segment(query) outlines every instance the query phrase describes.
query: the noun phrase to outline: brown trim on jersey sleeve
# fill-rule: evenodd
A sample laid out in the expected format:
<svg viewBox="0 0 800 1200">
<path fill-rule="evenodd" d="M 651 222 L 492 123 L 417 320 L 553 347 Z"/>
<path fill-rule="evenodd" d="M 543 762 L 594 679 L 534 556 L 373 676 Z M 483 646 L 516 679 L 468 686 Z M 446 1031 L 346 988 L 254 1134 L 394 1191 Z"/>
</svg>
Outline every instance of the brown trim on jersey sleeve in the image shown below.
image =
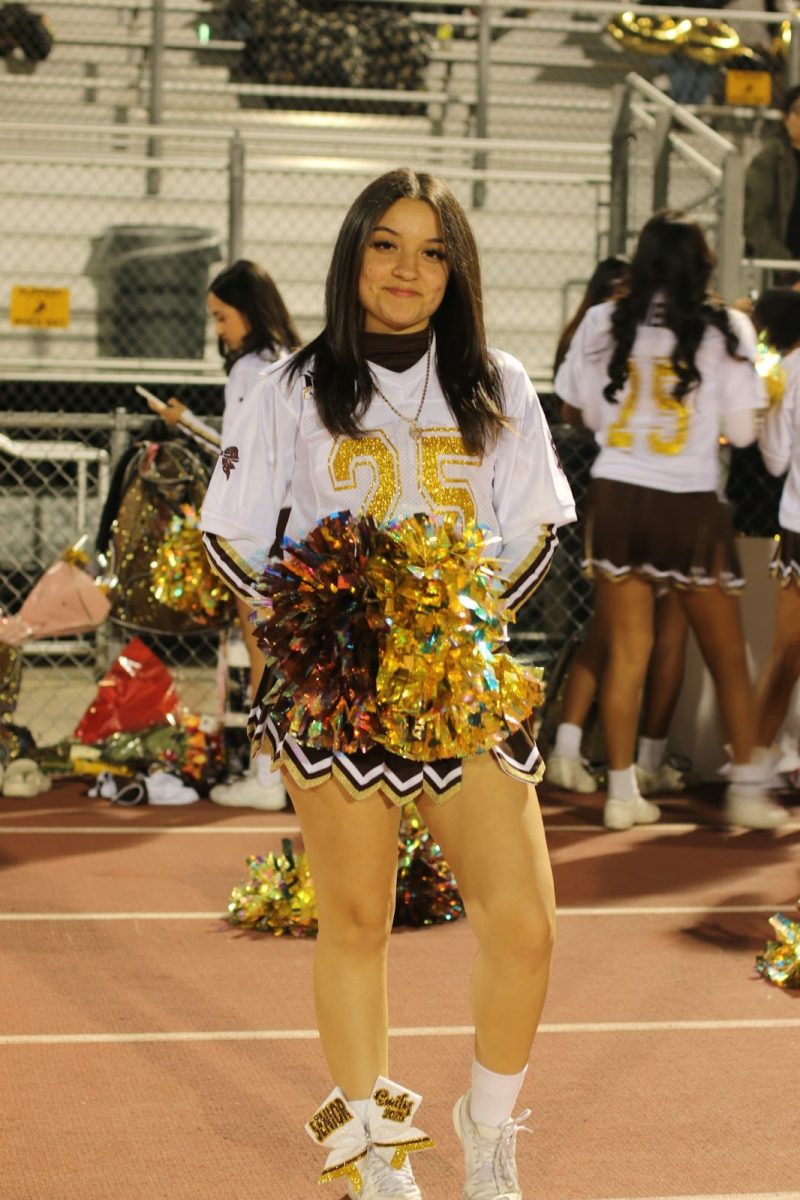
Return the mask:
<svg viewBox="0 0 800 1200">
<path fill-rule="evenodd" d="M 263 602 L 263 596 L 258 587 L 260 576 L 248 563 L 237 554 L 230 543 L 215 534 L 204 532 L 202 536 L 205 549 L 213 570 L 219 575 L 237 595 L 251 603 Z"/>
<path fill-rule="evenodd" d="M 542 582 L 550 566 L 558 541 L 556 527 L 552 525 L 545 525 L 540 527 L 540 535 L 532 550 L 511 576 L 503 593 L 503 597 L 512 612 L 516 613 L 531 596 Z"/>
</svg>

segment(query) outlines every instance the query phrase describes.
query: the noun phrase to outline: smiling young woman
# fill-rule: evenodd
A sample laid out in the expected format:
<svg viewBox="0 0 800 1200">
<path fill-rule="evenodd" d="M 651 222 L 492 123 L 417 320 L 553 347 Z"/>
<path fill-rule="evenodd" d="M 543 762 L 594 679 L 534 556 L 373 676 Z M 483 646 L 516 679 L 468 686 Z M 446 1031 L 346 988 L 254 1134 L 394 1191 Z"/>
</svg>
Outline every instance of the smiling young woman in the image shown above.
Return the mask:
<svg viewBox="0 0 800 1200">
<path fill-rule="evenodd" d="M 401 169 L 375 179 L 353 202 L 336 241 L 326 285 L 326 325 L 321 334 L 287 363 L 268 370 L 232 432 L 237 462 L 215 471 L 201 518 L 210 559 L 238 594 L 267 609 L 263 629 L 270 662 L 250 722 L 256 746 L 280 763 L 300 822 L 317 895 L 319 928 L 315 952 L 315 1001 L 321 1041 L 335 1086 L 305 1128 L 328 1153 L 323 1179 L 346 1179 L 349 1196 L 367 1200 L 421 1200 L 407 1155 L 432 1143 L 412 1122 L 422 1097 L 389 1080 L 386 959 L 391 928 L 401 805 L 413 798 L 455 873 L 478 943 L 470 990 L 476 1031 L 470 1090 L 455 1103 L 454 1122 L 465 1156 L 464 1200 L 514 1200 L 521 1196 L 513 1148 L 523 1117 L 512 1117 L 547 989 L 554 923 L 552 878 L 534 784 L 542 771 L 540 755 L 521 724 L 538 699 L 530 675 L 495 646 L 487 658 L 508 674 L 471 685 L 462 667 L 448 675 L 446 643 L 468 650 L 480 618 L 466 593 L 477 579 L 500 624 L 531 595 L 553 558 L 556 527 L 574 519 L 574 505 L 535 391 L 518 360 L 485 345 L 478 250 L 465 211 L 442 179 Z M 281 562 L 267 562 L 280 506 L 292 507 Z M 503 715 L 491 731 L 489 695 L 502 694 Z M 387 703 L 379 698 L 387 674 L 399 684 Z M 420 579 L 419 601 L 404 609 L 403 597 Z M 512 720 L 514 679 L 525 697 Z"/>
</svg>

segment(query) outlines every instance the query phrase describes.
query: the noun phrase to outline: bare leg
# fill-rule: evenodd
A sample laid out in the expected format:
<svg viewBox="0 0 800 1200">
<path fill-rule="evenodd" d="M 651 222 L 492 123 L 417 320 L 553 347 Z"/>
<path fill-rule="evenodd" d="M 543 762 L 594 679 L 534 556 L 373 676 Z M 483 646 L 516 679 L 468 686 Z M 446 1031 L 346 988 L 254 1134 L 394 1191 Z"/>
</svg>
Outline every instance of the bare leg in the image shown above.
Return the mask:
<svg viewBox="0 0 800 1200">
<path fill-rule="evenodd" d="M 757 723 L 757 746 L 770 747 L 788 711 L 794 687 L 800 674 L 800 588 L 792 581 L 786 586 L 779 587 L 778 592 L 773 640 L 769 656 L 760 677 L 756 691 Z"/>
<path fill-rule="evenodd" d="M 254 696 L 265 666 L 265 659 L 259 647 L 253 630 L 253 626 L 249 619 L 252 609 L 241 597 L 235 596 L 237 614 L 250 664 L 250 684 L 251 700 Z"/>
<path fill-rule="evenodd" d="M 319 926 L 314 959 L 314 986 L 317 1020 L 322 1046 L 333 1080 L 350 1100 L 369 1097 L 377 1075 L 388 1076 L 387 950 L 394 912 L 400 809 L 379 796 L 353 801 L 334 779 L 310 791 L 300 789 L 286 773 L 285 782 L 298 816 L 316 892 Z"/>
<path fill-rule="evenodd" d="M 570 665 L 564 691 L 561 718 L 561 722 L 584 727 L 599 686 L 599 681 L 605 659 L 605 643 L 597 616 L 594 614 L 589 624 L 585 639 L 576 651 Z"/>
<path fill-rule="evenodd" d="M 701 653 L 712 676 L 723 723 L 731 748 L 733 763 L 744 764 L 751 762 L 755 733 L 755 705 L 754 690 L 748 667 L 739 600 L 716 585 L 707 588 L 677 593 L 696 637 Z"/>
<path fill-rule="evenodd" d="M 683 681 L 689 626 L 681 601 L 671 589 L 656 599 L 654 617 L 655 630 L 654 641 L 645 688 L 645 701 L 641 733 L 645 737 L 661 740 L 667 737 Z"/>
<path fill-rule="evenodd" d="M 420 811 L 454 871 L 478 945 L 471 978 L 471 1002 L 475 1028 L 475 1056 L 484 1068 L 508 1076 L 526 1067 L 548 986 L 554 932 L 555 904 L 551 868 L 535 789 L 505 775 L 488 753 L 464 761 L 462 790 L 441 807 L 424 798 L 417 803 Z"/>
<path fill-rule="evenodd" d="M 608 654 L 600 691 L 601 717 L 610 770 L 623 770 L 633 765 L 644 682 L 653 643 L 653 620 L 654 600 L 653 587 L 647 582 L 635 576 L 614 583 L 600 576 L 596 579 L 596 597 L 597 611 L 606 639 Z"/>
</svg>

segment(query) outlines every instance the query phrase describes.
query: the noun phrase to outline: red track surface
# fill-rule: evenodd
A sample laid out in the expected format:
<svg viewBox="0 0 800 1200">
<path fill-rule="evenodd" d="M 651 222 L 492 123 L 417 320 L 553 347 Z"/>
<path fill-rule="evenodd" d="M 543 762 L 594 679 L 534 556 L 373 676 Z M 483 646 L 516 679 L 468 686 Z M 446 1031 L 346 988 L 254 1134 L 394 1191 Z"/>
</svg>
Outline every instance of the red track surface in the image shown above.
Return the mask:
<svg viewBox="0 0 800 1200">
<path fill-rule="evenodd" d="M 184 809 L 116 809 L 70 782 L 32 801 L 0 800 L 2 1007 L 0 1014 L 0 1198 L 13 1200 L 338 1200 L 336 1186 L 316 1187 L 320 1155 L 301 1128 L 330 1086 L 314 1034 L 309 980 L 313 943 L 234 931 L 220 921 L 231 887 L 245 877 L 247 855 L 277 848 L 295 817 L 221 809 L 205 801 Z M 552 986 L 522 1100 L 533 1108 L 534 1136 L 521 1135 L 519 1149 L 525 1200 L 618 1200 L 649 1197 L 776 1197 L 799 1200 L 800 992 L 783 992 L 754 975 L 754 959 L 770 935 L 768 917 L 775 911 L 794 912 L 800 889 L 800 819 L 779 834 L 731 833 L 719 825 L 716 791 L 708 789 L 693 799 L 667 801 L 663 825 L 616 835 L 599 828 L 600 803 L 542 794 L 561 913 Z M 416 1173 L 426 1200 L 460 1200 L 460 1150 L 451 1131 L 449 1108 L 467 1084 L 471 1048 L 465 980 L 474 945 L 465 921 L 452 926 L 394 933 L 391 950 L 392 1075 L 425 1096 L 418 1122 L 437 1139 L 437 1149 L 416 1156 Z"/>
</svg>

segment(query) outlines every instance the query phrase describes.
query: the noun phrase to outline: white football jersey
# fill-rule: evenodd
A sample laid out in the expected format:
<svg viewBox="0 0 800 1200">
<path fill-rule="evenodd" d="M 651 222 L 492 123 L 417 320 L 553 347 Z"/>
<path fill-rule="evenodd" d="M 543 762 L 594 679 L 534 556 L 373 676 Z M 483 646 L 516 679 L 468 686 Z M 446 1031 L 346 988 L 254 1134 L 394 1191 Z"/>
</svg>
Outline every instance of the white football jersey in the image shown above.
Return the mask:
<svg viewBox="0 0 800 1200">
<path fill-rule="evenodd" d="M 779 476 L 789 471 L 782 491 L 779 509 L 779 521 L 782 528 L 794 532 L 800 532 L 800 350 L 794 350 L 783 358 L 782 363 L 785 376 L 784 391 L 781 400 L 770 408 L 766 414 L 759 437 L 759 446 L 767 469 L 774 475 Z"/>
<path fill-rule="evenodd" d="M 680 401 L 673 394 L 677 380 L 671 361 L 676 336 L 659 322 L 659 303 L 654 302 L 648 324 L 639 325 L 628 365 L 629 377 L 615 404 L 602 395 L 609 380 L 607 370 L 613 351 L 611 320 L 615 305 L 613 301 L 590 308 L 579 327 L 554 382 L 555 391 L 564 402 L 581 411 L 586 426 L 595 432 L 600 451 L 592 468 L 592 476 L 673 492 L 717 491 L 719 471 L 719 436 L 727 413 L 764 408 L 766 400 L 762 381 L 755 370 L 756 336 L 749 318 L 734 310 L 728 310 L 731 325 L 739 340 L 738 358 L 729 355 L 721 332 L 707 326 L 695 358 L 701 381 Z"/>
<path fill-rule="evenodd" d="M 503 352 L 492 352 L 502 372 L 506 414 L 510 423 L 483 458 L 467 453 L 433 368 L 420 418 L 421 437 L 412 437 L 410 422 L 417 412 L 427 370 L 425 357 L 401 374 L 369 363 L 377 384 L 398 413 L 376 392 L 361 423 L 363 434 L 358 438 L 331 435 L 320 420 L 314 399 L 311 372 L 290 384 L 280 362 L 264 371 L 240 408 L 210 482 L 201 517 L 201 529 L 230 544 L 237 562 L 258 566 L 252 547 L 260 548 L 262 562 L 273 540 L 280 508 L 291 508 L 286 536 L 299 541 L 324 517 L 338 511 L 372 515 L 379 524 L 418 513 L 457 513 L 492 530 L 500 539 L 490 552 L 499 559 L 505 579 L 520 579 L 520 599 L 528 594 L 532 576 L 544 574 L 556 542 L 550 531 L 543 544 L 543 526 L 559 526 L 575 519 L 574 502 L 536 393 L 520 362 Z M 215 566 L 229 578 L 233 560 L 227 553 L 217 555 L 209 548 Z M 508 595 L 513 607 L 518 597 Z"/>
<path fill-rule="evenodd" d="M 223 449 L 229 442 L 229 434 L 244 398 L 256 383 L 262 372 L 276 361 L 283 361 L 287 356 L 286 351 L 281 351 L 277 357 L 266 350 L 248 353 L 235 361 L 226 380 L 221 436 Z"/>
</svg>

